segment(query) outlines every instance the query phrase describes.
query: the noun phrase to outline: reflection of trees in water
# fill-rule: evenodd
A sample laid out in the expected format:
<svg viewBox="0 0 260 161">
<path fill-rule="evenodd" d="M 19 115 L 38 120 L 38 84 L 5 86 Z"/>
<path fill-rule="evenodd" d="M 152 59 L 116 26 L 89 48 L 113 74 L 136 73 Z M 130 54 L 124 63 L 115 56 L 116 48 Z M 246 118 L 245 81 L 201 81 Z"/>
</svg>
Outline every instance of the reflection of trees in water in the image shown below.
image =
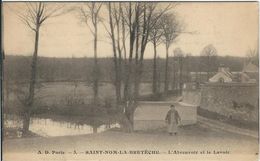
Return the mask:
<svg viewBox="0 0 260 161">
<path fill-rule="evenodd" d="M 118 127 L 118 125 L 117 124 L 113 124 L 109 121 L 106 123 L 96 118 L 92 118 L 88 120 L 77 121 L 81 119 L 80 118 L 76 119 L 77 118 L 69 119 L 64 118 L 63 119 L 65 120 L 61 120 L 62 118 L 58 118 L 55 120 L 56 119 L 42 118 L 38 118 L 32 117 L 30 121 L 31 132 L 33 132 L 41 136 L 49 136 L 51 131 L 48 131 L 49 127 L 57 127 L 57 126 L 63 129 L 69 129 L 73 130 L 72 134 L 75 135 L 79 134 L 83 134 L 96 133 L 108 130 L 112 127 Z M 5 115 L 4 117 L 5 125 L 5 129 L 8 128 L 13 130 L 12 135 L 19 135 L 19 130 L 23 127 L 23 123 L 22 118 L 16 115 Z M 58 136 L 68 135 L 72 135 L 69 133 L 62 133 Z M 45 128 L 41 129 L 42 125 L 47 128 Z M 11 135 L 10 133 L 7 135 Z"/>
</svg>

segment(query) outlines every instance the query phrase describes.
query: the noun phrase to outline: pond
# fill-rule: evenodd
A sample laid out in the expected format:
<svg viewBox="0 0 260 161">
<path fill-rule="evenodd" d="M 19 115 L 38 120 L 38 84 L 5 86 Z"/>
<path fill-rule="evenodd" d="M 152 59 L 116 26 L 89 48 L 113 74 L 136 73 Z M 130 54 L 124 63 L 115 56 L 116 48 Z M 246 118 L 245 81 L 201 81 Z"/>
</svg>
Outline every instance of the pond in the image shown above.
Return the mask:
<svg viewBox="0 0 260 161">
<path fill-rule="evenodd" d="M 29 130 L 34 133 L 40 136 L 45 137 L 65 136 L 74 135 L 78 135 L 95 133 L 99 133 L 107 130 L 113 128 L 120 128 L 120 126 L 118 123 L 108 124 L 104 124 L 97 127 L 94 127 L 90 125 L 83 123 L 81 123 L 81 124 L 68 121 L 58 120 L 54 120 L 50 118 L 44 118 L 32 117 L 30 121 Z M 22 125 L 23 125 L 22 121 L 19 117 L 15 116 L 4 116 L 4 128 L 18 129 L 22 129 Z M 17 137 L 21 137 L 21 132 L 17 131 Z"/>
</svg>

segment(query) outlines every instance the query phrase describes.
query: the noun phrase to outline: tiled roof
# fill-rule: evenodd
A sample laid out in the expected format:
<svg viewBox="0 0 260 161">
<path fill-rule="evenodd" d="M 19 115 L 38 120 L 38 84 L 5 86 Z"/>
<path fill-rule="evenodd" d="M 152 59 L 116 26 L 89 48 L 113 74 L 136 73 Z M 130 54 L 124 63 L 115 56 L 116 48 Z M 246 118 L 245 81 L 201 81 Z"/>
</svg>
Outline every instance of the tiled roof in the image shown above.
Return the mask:
<svg viewBox="0 0 260 161">
<path fill-rule="evenodd" d="M 259 70 L 259 68 L 255 65 L 250 62 L 250 63 L 245 66 L 244 65 L 243 72 L 258 72 Z"/>
</svg>

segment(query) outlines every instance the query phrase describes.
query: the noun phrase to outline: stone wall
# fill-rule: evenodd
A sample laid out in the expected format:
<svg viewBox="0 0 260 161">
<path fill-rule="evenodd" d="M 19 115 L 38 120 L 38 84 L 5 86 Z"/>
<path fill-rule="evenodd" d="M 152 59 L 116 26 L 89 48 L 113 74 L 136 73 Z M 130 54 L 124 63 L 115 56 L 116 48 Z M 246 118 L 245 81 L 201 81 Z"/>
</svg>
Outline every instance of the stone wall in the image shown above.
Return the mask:
<svg viewBox="0 0 260 161">
<path fill-rule="evenodd" d="M 201 91 L 201 95 L 200 108 L 215 112 L 233 119 L 245 120 L 246 121 L 258 122 L 258 88 L 259 90 L 258 84 L 242 83 L 210 83 L 203 85 Z"/>
</svg>

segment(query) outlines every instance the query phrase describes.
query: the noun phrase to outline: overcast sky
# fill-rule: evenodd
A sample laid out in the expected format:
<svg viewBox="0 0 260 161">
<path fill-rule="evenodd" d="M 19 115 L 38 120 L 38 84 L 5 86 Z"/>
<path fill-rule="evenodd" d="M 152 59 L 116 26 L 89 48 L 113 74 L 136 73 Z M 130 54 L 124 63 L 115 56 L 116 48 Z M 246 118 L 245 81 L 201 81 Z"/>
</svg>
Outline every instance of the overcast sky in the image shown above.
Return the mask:
<svg viewBox="0 0 260 161">
<path fill-rule="evenodd" d="M 194 55 L 199 55 L 202 49 L 208 44 L 213 44 L 218 51 L 218 55 L 245 56 L 245 55 L 249 48 L 255 48 L 258 44 L 258 2 L 252 2 L 248 3 L 244 2 L 185 2 L 178 6 L 176 9 L 180 19 L 186 24 L 186 31 L 196 31 L 196 34 L 186 34 L 180 35 L 175 43 L 170 47 L 170 54 L 173 54 L 173 49 L 179 47 L 185 52 Z M 93 49 L 92 36 L 87 26 L 80 22 L 75 13 L 70 13 L 49 20 L 41 29 L 39 49 L 39 56 L 54 57 L 93 57 Z M 25 55 L 32 55 L 34 42 L 34 37 L 32 32 L 22 23 L 20 21 L 17 16 L 11 8 L 16 8 L 17 3 L 4 2 L 4 49 L 6 54 Z M 112 49 L 104 29 L 100 28 L 98 35 L 100 40 L 98 44 L 98 55 L 104 57 L 112 56 Z M 150 58 L 153 56 L 153 52 L 151 44 L 146 47 L 145 58 Z M 162 57 L 166 56 L 165 55 L 164 45 L 160 45 L 158 48 L 158 54 Z"/>
</svg>

